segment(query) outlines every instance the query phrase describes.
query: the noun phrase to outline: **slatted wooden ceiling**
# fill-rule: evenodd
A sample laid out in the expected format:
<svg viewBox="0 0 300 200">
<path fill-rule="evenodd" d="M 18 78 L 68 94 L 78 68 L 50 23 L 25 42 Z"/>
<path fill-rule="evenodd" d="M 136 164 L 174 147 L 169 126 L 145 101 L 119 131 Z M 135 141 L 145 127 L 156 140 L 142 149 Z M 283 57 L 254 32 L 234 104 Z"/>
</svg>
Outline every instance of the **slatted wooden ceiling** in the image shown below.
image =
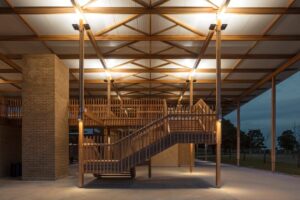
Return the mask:
<svg viewBox="0 0 300 200">
<path fill-rule="evenodd" d="M 215 78 L 215 39 L 214 35 L 205 49 L 205 42 L 209 33 L 208 26 L 216 21 L 216 7 L 222 4 L 224 0 L 98 0 L 92 1 L 88 4 L 89 0 L 79 0 L 79 4 L 84 5 L 85 18 L 91 27 L 93 35 L 99 48 L 105 59 L 114 81 L 113 91 L 117 89 L 122 97 L 137 98 L 151 96 L 166 98 L 170 101 L 177 102 L 181 94 L 185 94 L 183 100 L 187 102 L 189 93 L 186 81 L 189 77 L 197 58 L 201 58 L 194 76 L 196 82 L 194 88 L 194 99 L 202 98 L 213 104 L 214 100 Z M 286 64 L 289 64 L 285 71 L 278 76 L 278 81 L 282 81 L 299 70 L 300 30 L 299 22 L 300 18 L 300 0 L 231 0 L 223 20 L 229 26 L 223 31 L 222 54 L 222 93 L 223 109 L 225 114 L 234 109 L 237 100 L 245 103 L 261 93 L 270 87 L 269 82 L 257 84 Z M 18 72 L 18 67 L 22 68 L 22 54 L 41 53 L 56 53 L 71 70 L 70 87 L 71 95 L 78 95 L 78 33 L 74 31 L 71 25 L 79 21 L 69 0 L 37 0 L 33 1 L 23 0 L 5 0 L 0 2 L 0 55 L 0 93 L 7 95 L 19 95 L 22 87 L 22 74 Z M 87 95 L 106 96 L 106 75 L 93 47 L 86 37 L 86 50 L 85 73 Z"/>
</svg>

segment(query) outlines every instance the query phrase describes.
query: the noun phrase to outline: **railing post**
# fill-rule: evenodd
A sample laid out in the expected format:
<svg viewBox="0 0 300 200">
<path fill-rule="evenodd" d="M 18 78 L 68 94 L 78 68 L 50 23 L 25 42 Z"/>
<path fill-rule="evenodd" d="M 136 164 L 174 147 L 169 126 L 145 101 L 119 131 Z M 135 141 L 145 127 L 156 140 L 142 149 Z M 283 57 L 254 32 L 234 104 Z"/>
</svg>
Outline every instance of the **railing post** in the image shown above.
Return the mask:
<svg viewBox="0 0 300 200">
<path fill-rule="evenodd" d="M 152 173 L 151 162 L 151 157 L 148 162 L 148 178 L 151 178 L 152 177 Z"/>
</svg>

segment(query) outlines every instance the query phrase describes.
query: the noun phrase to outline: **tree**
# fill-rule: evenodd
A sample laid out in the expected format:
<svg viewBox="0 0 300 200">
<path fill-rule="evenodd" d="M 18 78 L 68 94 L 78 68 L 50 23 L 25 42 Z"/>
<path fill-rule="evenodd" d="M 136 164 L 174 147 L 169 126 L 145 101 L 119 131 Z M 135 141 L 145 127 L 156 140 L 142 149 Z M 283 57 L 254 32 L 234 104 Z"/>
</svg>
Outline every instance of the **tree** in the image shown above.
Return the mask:
<svg viewBox="0 0 300 200">
<path fill-rule="evenodd" d="M 236 149 L 237 139 L 237 128 L 232 124 L 230 120 L 223 119 L 222 124 L 222 147 L 225 152 L 228 152 L 229 149 L 230 153 L 232 149 Z M 241 149 L 249 148 L 249 139 L 247 135 L 242 131 L 240 131 L 240 141 Z"/>
<path fill-rule="evenodd" d="M 264 142 L 264 138 L 263 134 L 260 129 L 251 129 L 253 130 L 249 130 L 247 134 L 249 139 L 249 148 L 252 150 L 260 151 L 261 150 L 264 148 L 265 148 Z"/>
<path fill-rule="evenodd" d="M 298 143 L 293 131 L 291 130 L 286 130 L 282 132 L 281 136 L 278 137 L 277 140 L 280 147 L 281 148 L 285 150 L 286 151 L 288 151 L 293 152 L 297 147 Z"/>
<path fill-rule="evenodd" d="M 227 120 L 223 119 L 222 124 L 222 147 L 225 152 L 228 152 L 229 149 L 229 152 L 236 147 L 236 127 L 232 124 L 230 120 Z"/>
</svg>

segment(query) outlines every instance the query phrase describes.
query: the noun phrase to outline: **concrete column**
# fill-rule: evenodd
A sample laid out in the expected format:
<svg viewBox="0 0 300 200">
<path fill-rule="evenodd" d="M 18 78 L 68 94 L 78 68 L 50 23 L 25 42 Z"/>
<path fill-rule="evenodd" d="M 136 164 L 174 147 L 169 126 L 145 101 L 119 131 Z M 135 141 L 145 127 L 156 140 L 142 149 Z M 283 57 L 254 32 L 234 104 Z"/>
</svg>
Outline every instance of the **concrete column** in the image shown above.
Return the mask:
<svg viewBox="0 0 300 200">
<path fill-rule="evenodd" d="M 23 114 L 22 123 L 22 171 L 24 180 L 54 180 L 58 178 L 66 176 L 68 172 L 68 114 L 69 92 L 69 70 L 54 54 L 44 54 L 42 55 L 28 55 L 23 58 L 24 65 L 23 74 L 22 103 Z"/>
</svg>

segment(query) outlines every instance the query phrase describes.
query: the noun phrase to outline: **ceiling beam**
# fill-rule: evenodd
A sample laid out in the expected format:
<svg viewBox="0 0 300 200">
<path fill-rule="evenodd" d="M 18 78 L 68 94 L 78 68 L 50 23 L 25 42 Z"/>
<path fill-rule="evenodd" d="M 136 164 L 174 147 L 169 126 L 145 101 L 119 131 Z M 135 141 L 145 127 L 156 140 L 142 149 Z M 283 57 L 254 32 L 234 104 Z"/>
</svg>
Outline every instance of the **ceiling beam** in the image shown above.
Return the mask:
<svg viewBox="0 0 300 200">
<path fill-rule="evenodd" d="M 130 16 L 123 20 L 112 25 L 107 27 L 100 31 L 95 34 L 97 36 L 99 36 L 114 30 L 123 25 L 131 21 L 136 19 L 142 15 L 135 14 L 137 15 L 134 15 Z"/>
<path fill-rule="evenodd" d="M 205 36 L 205 34 L 199 31 L 195 28 L 184 23 L 179 21 L 176 19 L 170 16 L 166 15 L 162 14 L 164 15 L 159 15 L 163 18 L 164 18 L 169 21 L 189 31 L 193 33 L 201 36 Z"/>
<path fill-rule="evenodd" d="M 279 67 L 273 72 L 267 75 L 262 79 L 258 81 L 250 88 L 244 92 L 237 98 L 237 101 L 239 101 L 244 97 L 252 93 L 269 81 L 274 77 L 276 76 L 287 69 L 289 67 L 294 64 L 300 60 L 300 51 L 298 54 L 291 58 L 289 60 Z"/>
<path fill-rule="evenodd" d="M 194 64 L 193 69 L 197 69 L 198 66 L 201 60 L 204 56 L 207 49 L 212 38 L 214 34 L 214 31 L 209 31 L 205 41 L 204 42 L 202 46 L 198 55 L 197 56 L 196 60 Z"/>
<path fill-rule="evenodd" d="M 131 69 L 119 68 L 121 69 L 116 69 L 108 70 L 109 72 L 114 73 L 165 73 L 189 73 L 193 71 L 192 69 L 184 68 L 166 68 L 150 69 L 152 68 L 144 69 L 146 68 L 140 69 Z M 241 68 L 235 70 L 234 73 L 271 73 L 275 70 L 274 69 L 262 68 Z M 105 72 L 105 70 L 100 68 L 85 68 L 84 72 L 87 73 L 101 73 Z M 199 73 L 216 73 L 216 69 L 214 68 L 200 68 L 202 69 L 198 69 L 194 72 Z M 228 73 L 232 71 L 232 69 L 228 68 L 223 68 L 222 70 L 221 68 L 221 73 Z M 73 68 L 69 70 L 72 73 L 79 73 L 79 69 L 75 69 Z M 294 69 L 297 70 L 299 69 Z"/>
<path fill-rule="evenodd" d="M 158 7 L 171 0 L 158 0 L 152 4 L 151 7 Z"/>
<path fill-rule="evenodd" d="M 143 98 L 153 98 L 170 99 L 174 99 L 172 100 L 178 99 L 177 95 L 160 95 L 154 94 L 150 95 L 146 94 L 143 94 L 139 95 L 126 95 L 126 98 L 136 98 L 134 99 Z M 239 95 L 222 95 L 222 99 L 226 99 L 233 98 L 237 97 Z M 205 95 L 194 95 L 195 98 L 198 99 L 206 97 L 207 95 L 203 94 Z M 104 98 L 107 96 L 105 95 L 97 95 L 98 98 Z M 184 94 L 183 99 L 185 99 L 189 98 L 189 96 Z M 112 95 L 114 94 L 110 95 L 113 97 L 117 97 L 117 95 Z M 211 101 L 213 98 L 214 97 L 211 97 Z"/>
<path fill-rule="evenodd" d="M 161 55 L 141 54 L 107 54 L 109 55 L 104 54 L 103 57 L 105 59 L 196 59 L 198 55 L 193 55 L 187 54 L 187 55 L 165 54 Z M 294 56 L 293 54 L 251 54 L 247 55 L 241 54 L 222 54 L 222 59 L 288 59 Z M 57 56 L 61 59 L 78 59 L 80 55 L 76 54 L 58 54 Z M 22 55 L 20 54 L 6 54 L 5 57 L 9 59 L 22 59 Z M 95 54 L 86 54 L 84 59 L 96 59 L 99 57 Z M 215 59 L 215 54 L 207 54 L 203 56 L 203 59 Z"/>
<path fill-rule="evenodd" d="M 115 80 L 114 83 L 125 84 L 146 84 L 150 83 L 157 84 L 184 84 L 187 82 L 184 80 L 146 80 L 136 79 L 134 80 L 123 80 L 119 81 Z M 247 79 L 231 79 L 221 82 L 224 84 L 236 84 L 234 83 L 241 84 L 251 84 L 257 82 L 257 80 Z M 107 83 L 103 80 L 93 79 L 86 79 L 85 82 L 85 84 L 105 84 Z M 215 84 L 215 80 L 213 79 L 209 79 L 205 80 L 204 79 L 200 80 L 196 80 L 195 84 Z M 74 83 L 72 82 L 74 81 L 70 80 L 71 83 Z"/>
<path fill-rule="evenodd" d="M 276 15 L 268 26 L 264 29 L 260 35 L 266 36 L 278 23 L 284 16 L 283 14 L 279 15 Z M 257 46 L 257 45 L 261 43 L 259 41 L 255 41 L 248 50 L 245 54 L 245 55 L 249 55 Z M 245 60 L 241 59 L 237 61 L 235 65 L 232 69 L 232 71 L 236 70 L 243 63 L 244 63 Z M 288 2 L 287 8 L 290 8 L 295 4 L 296 0 L 292 0 Z M 229 76 L 230 78 L 231 73 L 229 73 L 224 79 L 224 80 L 228 79 Z"/>
<path fill-rule="evenodd" d="M 0 54 L 0 60 L 12 68 L 16 71 L 22 73 L 22 67 L 17 64 L 9 59 L 8 57 L 1 53 Z"/>
<path fill-rule="evenodd" d="M 142 0 L 131 0 L 138 4 L 142 6 L 142 7 L 146 7 L 146 9 L 149 5 L 145 2 Z"/>
<path fill-rule="evenodd" d="M 96 41 L 205 41 L 207 36 L 191 35 L 153 35 L 149 36 L 145 35 L 102 35 L 98 36 L 94 36 Z M 222 35 L 222 41 L 300 41 L 300 35 Z M 0 35 L 0 41 L 79 41 L 78 35 L 42 35 L 38 36 L 34 35 Z M 216 39 L 214 35 L 211 40 L 215 41 Z M 84 40 L 90 40 L 87 36 Z"/>
<path fill-rule="evenodd" d="M 126 88 L 120 89 L 119 87 L 119 91 L 134 91 L 141 92 L 145 91 L 145 92 L 150 90 L 156 92 L 180 92 L 181 90 L 181 88 L 175 89 L 177 88 L 173 88 L 167 87 L 169 88 L 164 87 L 163 89 L 160 85 L 160 87 L 154 88 Z M 248 88 L 222 88 L 222 91 L 237 92 L 241 92 L 246 90 Z M 88 88 L 90 92 L 96 91 L 101 92 L 105 92 L 108 90 L 105 88 Z M 193 88 L 198 91 L 203 92 L 211 91 L 212 88 Z M 78 91 L 78 88 L 70 88 L 71 91 Z M 1 84 L 1 80 L 0 82 Z"/>
<path fill-rule="evenodd" d="M 218 9 L 210 7 L 151 7 L 147 7 L 149 8 L 143 7 L 89 7 L 83 9 L 84 14 L 85 13 L 114 14 L 187 14 L 210 13 L 217 13 Z M 15 13 L 24 15 L 31 14 L 53 14 L 74 13 L 74 7 L 15 7 L 14 10 L 10 8 L 2 7 L 0 9 L 0 14 L 13 14 L 15 9 Z M 298 7 L 289 8 L 283 7 L 259 7 L 261 8 L 247 7 L 239 8 L 235 7 L 231 7 L 226 10 L 226 13 L 245 14 L 300 14 L 300 8 Z"/>
</svg>

